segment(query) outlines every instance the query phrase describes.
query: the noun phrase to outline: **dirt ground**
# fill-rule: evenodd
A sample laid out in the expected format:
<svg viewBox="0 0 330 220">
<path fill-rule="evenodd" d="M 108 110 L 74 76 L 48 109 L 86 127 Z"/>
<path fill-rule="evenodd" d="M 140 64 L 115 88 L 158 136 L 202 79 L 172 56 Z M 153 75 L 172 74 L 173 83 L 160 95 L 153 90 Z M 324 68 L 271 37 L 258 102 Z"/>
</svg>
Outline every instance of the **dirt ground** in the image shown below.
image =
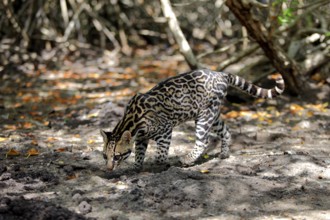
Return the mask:
<svg viewBox="0 0 330 220">
<path fill-rule="evenodd" d="M 25 73 L 27 80 L 21 79 L 25 86 L 20 95 L 12 90 L 17 78 L 16 74 L 2 75 L 1 93 L 0 174 L 0 220 L 19 219 L 206 219 L 330 219 L 330 112 L 325 103 L 329 97 L 329 86 L 325 84 L 321 86 L 314 85 L 315 91 L 319 96 L 316 102 L 290 98 L 284 96 L 275 101 L 254 102 L 243 106 L 237 106 L 226 103 L 223 116 L 231 130 L 233 137 L 230 158 L 222 160 L 218 158 L 219 150 L 215 139 L 210 142 L 210 151 L 194 166 L 185 168 L 178 165 L 179 158 L 194 147 L 194 125 L 191 121 L 181 125 L 175 129 L 170 150 L 170 168 L 158 167 L 153 163 L 154 143 L 149 146 L 143 172 L 135 173 L 130 170 L 134 156 L 132 155 L 119 171 L 109 172 L 105 169 L 105 163 L 102 157 L 102 139 L 98 132 L 100 128 L 111 130 L 122 115 L 126 100 L 114 100 L 110 97 L 97 95 L 103 93 L 91 78 L 86 88 L 86 80 L 72 77 L 63 79 L 62 84 L 50 83 L 52 77 L 59 76 L 60 71 L 53 76 L 49 73 L 41 73 L 37 80 Z M 54 108 L 51 101 L 47 102 L 46 88 L 53 91 L 61 90 L 67 92 L 61 98 L 68 101 L 67 93 L 79 90 L 82 97 L 79 102 L 63 102 Z M 45 96 L 42 101 L 32 99 L 22 105 L 18 105 L 29 92 L 33 96 Z M 66 80 L 70 80 L 69 88 L 59 88 Z M 37 119 L 45 114 L 47 118 Z M 90 72 L 98 71 L 92 68 Z"/>
</svg>

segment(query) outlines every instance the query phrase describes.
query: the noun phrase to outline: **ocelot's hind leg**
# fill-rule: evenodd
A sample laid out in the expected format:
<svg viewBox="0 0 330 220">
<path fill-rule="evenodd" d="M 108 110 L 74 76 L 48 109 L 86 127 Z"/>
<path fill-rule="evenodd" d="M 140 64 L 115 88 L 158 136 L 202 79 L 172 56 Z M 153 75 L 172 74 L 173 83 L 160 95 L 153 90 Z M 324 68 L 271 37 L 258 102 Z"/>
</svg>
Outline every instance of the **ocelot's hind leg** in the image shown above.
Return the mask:
<svg viewBox="0 0 330 220">
<path fill-rule="evenodd" d="M 213 128 L 213 132 L 216 133 L 221 140 L 221 149 L 220 158 L 223 159 L 228 158 L 230 153 L 229 146 L 231 142 L 231 135 L 228 128 L 224 122 L 224 120 L 223 122 L 219 116 L 215 122 L 214 121 Z"/>
<path fill-rule="evenodd" d="M 208 146 L 210 132 L 212 128 L 217 115 L 219 115 L 219 110 L 218 105 L 210 105 L 210 108 L 206 109 L 200 113 L 200 114 L 196 120 L 196 140 L 194 149 L 188 154 L 181 159 L 181 163 L 185 165 L 191 165 L 203 154 L 205 150 Z"/>
</svg>

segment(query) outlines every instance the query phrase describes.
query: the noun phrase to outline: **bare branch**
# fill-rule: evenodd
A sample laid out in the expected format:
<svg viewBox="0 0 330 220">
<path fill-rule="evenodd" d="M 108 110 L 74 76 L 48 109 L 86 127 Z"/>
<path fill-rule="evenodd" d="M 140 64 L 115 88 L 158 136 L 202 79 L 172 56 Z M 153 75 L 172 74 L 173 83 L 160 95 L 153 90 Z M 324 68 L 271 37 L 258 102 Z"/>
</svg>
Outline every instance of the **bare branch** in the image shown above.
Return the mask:
<svg viewBox="0 0 330 220">
<path fill-rule="evenodd" d="M 15 15 L 11 4 L 11 1 L 6 0 L 2 0 L 4 1 L 1 1 L 6 13 L 7 18 L 10 22 L 16 32 L 22 36 L 23 40 L 23 46 L 26 47 L 28 46 L 30 39 L 27 33 L 24 29 L 22 29 L 18 21 L 18 20 Z"/>
<path fill-rule="evenodd" d="M 176 41 L 180 48 L 181 53 L 182 53 L 191 69 L 194 69 L 202 67 L 201 66 L 198 62 L 192 51 L 192 50 L 185 37 L 178 23 L 176 16 L 173 11 L 171 6 L 169 0 L 161 0 L 162 9 L 165 17 L 167 18 L 169 27 L 171 31 L 171 32 L 174 36 L 175 40 Z"/>
<path fill-rule="evenodd" d="M 253 46 L 252 46 L 248 49 L 247 50 L 243 50 L 234 56 L 231 56 L 229 59 L 225 60 L 219 64 L 217 68 L 218 70 L 222 70 L 229 66 L 230 65 L 239 61 L 245 57 L 250 55 L 256 51 L 259 47 L 259 45 L 255 45 Z"/>
</svg>

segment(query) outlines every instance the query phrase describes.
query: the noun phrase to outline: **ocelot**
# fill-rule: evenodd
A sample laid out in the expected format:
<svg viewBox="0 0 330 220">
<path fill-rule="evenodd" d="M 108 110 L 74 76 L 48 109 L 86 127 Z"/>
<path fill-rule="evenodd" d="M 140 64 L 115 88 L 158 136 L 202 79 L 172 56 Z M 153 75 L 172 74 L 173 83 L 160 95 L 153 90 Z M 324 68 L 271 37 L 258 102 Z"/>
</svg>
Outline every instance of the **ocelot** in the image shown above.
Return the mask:
<svg viewBox="0 0 330 220">
<path fill-rule="evenodd" d="M 209 134 L 212 132 L 216 133 L 221 139 L 221 150 L 220 157 L 224 159 L 229 157 L 229 147 L 231 136 L 226 125 L 220 118 L 220 106 L 227 93 L 228 86 L 234 86 L 257 98 L 273 98 L 279 96 L 284 90 L 284 81 L 281 75 L 277 74 L 275 78 L 276 84 L 274 88 L 270 89 L 264 89 L 253 84 L 238 76 L 229 73 L 217 72 L 206 69 L 202 69 L 188 72 L 166 79 L 144 94 L 137 94 L 131 98 L 125 110 L 123 117 L 114 128 L 112 132 L 100 131 L 104 141 L 103 155 L 106 161 L 107 169 L 112 170 L 118 166 L 121 162 L 129 157 L 135 141 L 135 162 L 134 167 L 138 170 L 142 168 L 145 155 L 149 140 L 155 140 L 157 145 L 156 158 L 157 163 L 168 163 L 168 153 L 171 140 L 172 130 L 176 125 L 189 120 L 195 120 L 196 128 L 196 138 L 195 145 L 192 151 L 181 159 L 182 164 L 187 165 L 192 165 L 203 153 L 208 145 Z"/>
</svg>

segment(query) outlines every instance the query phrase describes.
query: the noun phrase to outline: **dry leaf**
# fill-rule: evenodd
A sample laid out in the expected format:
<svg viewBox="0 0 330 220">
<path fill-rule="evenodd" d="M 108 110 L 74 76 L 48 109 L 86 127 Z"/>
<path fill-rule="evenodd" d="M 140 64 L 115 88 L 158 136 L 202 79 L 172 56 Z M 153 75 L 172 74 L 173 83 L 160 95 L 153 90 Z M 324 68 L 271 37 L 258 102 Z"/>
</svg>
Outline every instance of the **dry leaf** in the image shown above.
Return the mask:
<svg viewBox="0 0 330 220">
<path fill-rule="evenodd" d="M 75 174 L 71 174 L 73 175 L 69 175 L 65 178 L 68 180 L 72 180 L 77 178 L 77 175 Z"/>
<path fill-rule="evenodd" d="M 52 142 L 58 139 L 55 138 L 53 137 L 48 137 L 47 140 L 47 142 Z"/>
<path fill-rule="evenodd" d="M 205 169 L 206 170 L 200 170 L 201 173 L 206 174 L 210 173 L 210 171 Z"/>
<path fill-rule="evenodd" d="M 325 112 L 327 108 L 328 104 L 326 101 L 325 103 L 315 104 L 309 104 L 305 105 L 305 107 L 315 111 Z"/>
<path fill-rule="evenodd" d="M 313 117 L 314 115 L 315 114 L 311 111 L 308 111 L 307 114 L 308 117 Z"/>
<path fill-rule="evenodd" d="M 27 154 L 27 158 L 31 156 L 35 156 L 39 155 L 39 151 L 37 149 L 33 148 L 32 148 L 28 150 Z"/>
<path fill-rule="evenodd" d="M 2 137 L 0 137 L 0 142 L 6 141 L 8 138 Z"/>
<path fill-rule="evenodd" d="M 32 123 L 28 122 L 25 122 L 25 124 L 24 122 L 22 126 L 24 127 L 22 128 L 29 129 L 33 127 Z"/>
<path fill-rule="evenodd" d="M 89 144 L 91 144 L 95 143 L 95 140 L 90 139 L 86 142 Z"/>
<path fill-rule="evenodd" d="M 20 152 L 14 149 L 10 149 L 6 154 L 6 158 L 9 156 L 19 156 L 20 154 Z"/>
<path fill-rule="evenodd" d="M 99 113 L 97 112 L 93 112 L 95 113 L 88 114 L 87 117 L 90 118 L 94 118 L 99 116 Z"/>
<path fill-rule="evenodd" d="M 317 73 L 315 74 L 311 77 L 314 81 L 321 81 L 322 79 L 322 75 L 319 73 Z"/>
<path fill-rule="evenodd" d="M 301 115 L 303 110 L 305 109 L 301 106 L 297 104 L 291 104 L 290 107 L 290 111 L 292 114 L 296 114 Z"/>
<path fill-rule="evenodd" d="M 187 139 L 191 141 L 194 141 L 195 139 L 195 137 L 193 136 L 188 136 Z"/>
<path fill-rule="evenodd" d="M 56 152 L 64 152 L 68 150 L 65 148 L 59 148 L 54 151 Z"/>
<path fill-rule="evenodd" d="M 228 119 L 231 118 L 235 118 L 239 117 L 239 112 L 235 111 L 231 111 L 227 113 L 223 116 Z"/>
<path fill-rule="evenodd" d="M 10 130 L 16 130 L 17 128 L 17 126 L 15 125 L 4 125 L 4 128 Z"/>
</svg>

